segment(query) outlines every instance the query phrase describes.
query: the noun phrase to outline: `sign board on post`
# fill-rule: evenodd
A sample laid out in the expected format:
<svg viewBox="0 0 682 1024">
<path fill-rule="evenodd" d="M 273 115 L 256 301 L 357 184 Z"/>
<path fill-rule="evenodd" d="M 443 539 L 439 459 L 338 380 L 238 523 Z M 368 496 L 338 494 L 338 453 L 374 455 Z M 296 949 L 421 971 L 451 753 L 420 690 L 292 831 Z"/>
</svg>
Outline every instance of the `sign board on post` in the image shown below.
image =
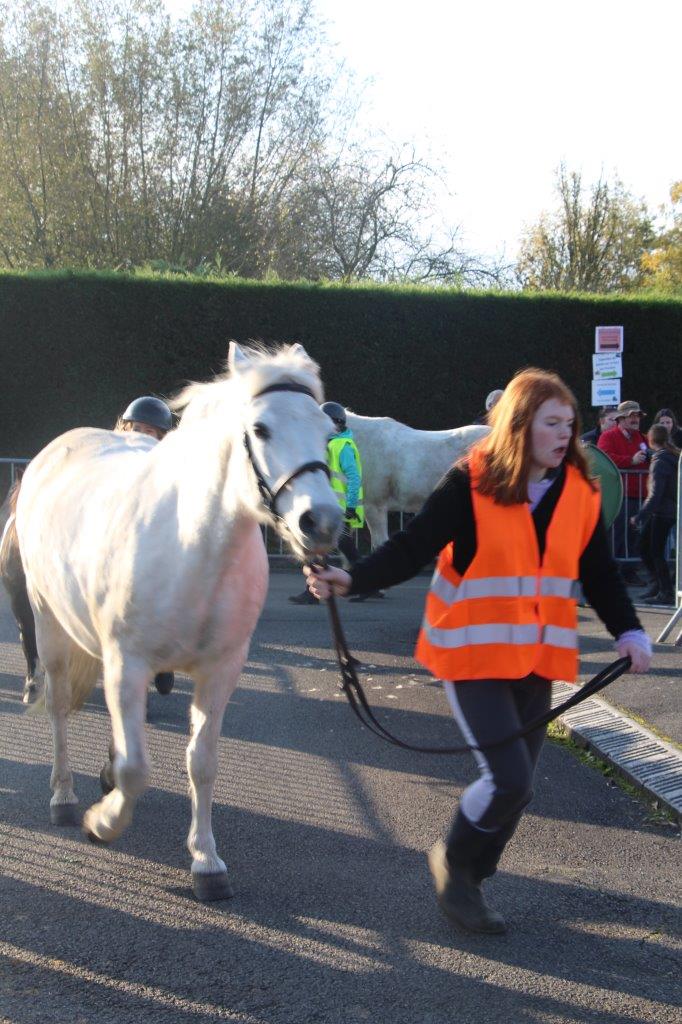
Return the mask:
<svg viewBox="0 0 682 1024">
<path fill-rule="evenodd" d="M 620 404 L 621 384 L 620 379 L 610 379 L 606 380 L 592 380 L 592 407 L 607 406 L 616 406 Z"/>
<path fill-rule="evenodd" d="M 624 330 L 623 326 L 597 326 L 595 329 L 595 352 L 600 353 L 606 353 L 623 352 Z"/>
<path fill-rule="evenodd" d="M 622 355 L 618 352 L 606 352 L 592 355 L 593 369 L 593 380 L 599 380 L 617 378 L 622 378 Z"/>
</svg>

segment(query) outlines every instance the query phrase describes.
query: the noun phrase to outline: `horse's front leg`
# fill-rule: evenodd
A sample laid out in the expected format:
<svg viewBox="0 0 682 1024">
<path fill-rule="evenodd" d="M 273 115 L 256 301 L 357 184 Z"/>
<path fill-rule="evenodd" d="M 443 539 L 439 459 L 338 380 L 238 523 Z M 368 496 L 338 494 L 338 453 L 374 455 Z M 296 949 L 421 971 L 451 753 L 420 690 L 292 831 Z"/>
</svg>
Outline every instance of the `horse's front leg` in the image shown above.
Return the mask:
<svg viewBox="0 0 682 1024">
<path fill-rule="evenodd" d="M 68 662 L 66 658 L 58 663 L 53 660 L 51 669 L 46 670 L 45 683 L 45 704 L 51 725 L 53 740 L 53 766 L 50 779 L 50 786 L 53 794 L 50 803 L 50 818 L 52 825 L 79 825 L 78 801 L 73 788 L 73 776 L 69 766 L 67 734 L 67 717 L 70 710 L 70 691 L 67 670 Z"/>
<path fill-rule="evenodd" d="M 69 765 L 67 735 L 67 717 L 71 709 L 71 687 L 69 677 L 69 659 L 72 642 L 46 607 L 36 620 L 36 634 L 39 653 L 45 669 L 45 706 L 50 722 L 53 741 L 53 765 L 50 781 L 52 796 L 50 802 L 50 820 L 53 825 L 75 825 L 79 824 L 78 801 L 73 788 L 73 776 Z"/>
<path fill-rule="evenodd" d="M 109 843 L 119 836 L 131 821 L 136 800 L 146 788 L 149 776 L 149 766 L 144 729 L 147 687 L 152 675 L 150 668 L 138 659 L 126 657 L 117 649 L 106 653 L 104 659 L 104 691 L 112 722 L 113 762 L 113 775 L 115 786 L 103 799 L 89 808 L 83 819 L 83 828 L 90 838 Z"/>
<path fill-rule="evenodd" d="M 192 885 L 195 896 L 202 901 L 226 899 L 233 895 L 225 863 L 218 855 L 213 834 L 211 819 L 213 793 L 218 764 L 217 749 L 225 707 L 236 685 L 248 652 L 248 642 L 216 670 L 204 676 L 197 674 L 191 714 L 191 737 L 187 749 L 187 761 L 192 807 L 192 821 L 187 843 L 192 859 Z"/>
</svg>

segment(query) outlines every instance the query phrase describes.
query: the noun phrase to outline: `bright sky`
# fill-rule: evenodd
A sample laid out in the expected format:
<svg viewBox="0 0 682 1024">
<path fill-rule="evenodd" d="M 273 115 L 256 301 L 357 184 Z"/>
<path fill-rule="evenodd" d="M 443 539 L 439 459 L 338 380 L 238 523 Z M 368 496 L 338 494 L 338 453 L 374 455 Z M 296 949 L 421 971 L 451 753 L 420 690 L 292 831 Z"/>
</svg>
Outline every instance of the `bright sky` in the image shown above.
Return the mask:
<svg viewBox="0 0 682 1024">
<path fill-rule="evenodd" d="M 668 201 L 670 184 L 682 178 L 681 74 L 682 4 L 679 0 L 655 0 L 629 5 L 620 0 L 468 0 L 314 0 L 339 53 L 360 78 L 374 79 L 365 94 L 366 116 L 396 142 L 414 141 L 421 153 L 446 169 L 447 185 L 454 198 L 444 212 L 450 221 L 461 226 L 463 240 L 473 251 L 514 255 L 524 224 L 534 222 L 543 208 L 551 205 L 555 171 L 562 159 L 570 170 L 580 170 L 590 183 L 603 171 L 609 181 L 618 175 L 628 190 L 645 200 L 653 211 Z M 167 0 L 168 9 L 181 12 L 191 6 L 190 0 Z"/>
<path fill-rule="evenodd" d="M 592 182 L 603 171 L 609 179 L 617 173 L 627 188 L 654 208 L 668 201 L 669 185 L 682 178 L 681 58 L 682 4 L 677 0 L 655 0 L 631 5 L 619 0 L 571 0 L 562 4 L 547 0 L 471 0 L 465 4 L 458 0 L 317 0 L 317 8 L 331 22 L 329 34 L 338 39 L 340 51 L 360 74 L 374 76 L 373 106 L 387 132 L 396 139 L 413 138 L 447 166 L 449 189 L 456 194 L 452 209 L 472 247 L 488 252 L 505 249 L 512 257 L 524 223 L 535 221 L 541 209 L 551 203 L 555 169 L 562 160 Z"/>
</svg>

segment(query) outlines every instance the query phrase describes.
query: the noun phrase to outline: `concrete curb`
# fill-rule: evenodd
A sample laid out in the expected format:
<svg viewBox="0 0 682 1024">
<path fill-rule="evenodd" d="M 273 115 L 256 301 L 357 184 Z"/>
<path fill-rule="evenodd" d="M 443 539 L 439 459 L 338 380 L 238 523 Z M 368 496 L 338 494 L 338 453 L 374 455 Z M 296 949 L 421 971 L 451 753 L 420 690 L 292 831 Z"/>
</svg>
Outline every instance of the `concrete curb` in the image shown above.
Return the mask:
<svg viewBox="0 0 682 1024">
<path fill-rule="evenodd" d="M 576 743 L 586 747 L 614 767 L 619 774 L 662 805 L 682 823 L 682 751 L 665 741 L 606 702 L 592 696 L 560 717 L 559 720 Z M 578 687 L 564 682 L 556 681 L 553 685 L 553 707 L 575 694 Z"/>
</svg>

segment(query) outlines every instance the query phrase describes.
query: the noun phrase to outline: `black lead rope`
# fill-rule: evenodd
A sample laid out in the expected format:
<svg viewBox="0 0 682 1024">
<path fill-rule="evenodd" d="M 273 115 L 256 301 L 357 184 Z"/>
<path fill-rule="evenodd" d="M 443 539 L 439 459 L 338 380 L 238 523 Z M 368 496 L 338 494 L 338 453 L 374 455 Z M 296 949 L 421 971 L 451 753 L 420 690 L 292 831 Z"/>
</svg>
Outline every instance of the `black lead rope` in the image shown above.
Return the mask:
<svg viewBox="0 0 682 1024">
<path fill-rule="evenodd" d="M 412 751 L 431 754 L 459 754 L 492 749 L 524 737 L 547 724 L 571 708 L 579 704 L 604 688 L 624 673 L 632 664 L 629 656 L 620 658 L 603 669 L 563 703 L 534 719 L 523 728 L 495 742 L 481 746 L 470 744 L 445 747 L 429 747 L 410 744 L 395 737 L 377 720 L 368 702 L 354 666 L 354 660 L 348 649 L 335 598 L 332 592 L 326 601 L 330 618 L 331 630 L 342 679 L 342 688 L 353 711 L 363 725 L 381 739 L 395 746 Z"/>
</svg>

